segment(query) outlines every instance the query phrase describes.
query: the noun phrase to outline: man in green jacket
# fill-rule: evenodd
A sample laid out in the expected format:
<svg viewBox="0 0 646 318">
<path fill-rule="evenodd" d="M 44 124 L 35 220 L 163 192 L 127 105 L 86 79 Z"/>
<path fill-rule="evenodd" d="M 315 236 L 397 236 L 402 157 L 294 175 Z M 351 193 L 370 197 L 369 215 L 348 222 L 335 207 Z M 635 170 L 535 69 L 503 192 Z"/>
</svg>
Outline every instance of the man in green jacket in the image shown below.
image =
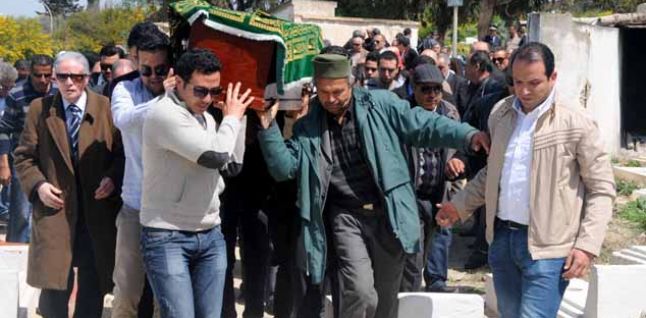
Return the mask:
<svg viewBox="0 0 646 318">
<path fill-rule="evenodd" d="M 419 219 L 412 179 L 407 163 L 404 145 L 424 147 L 442 147 L 488 151 L 489 141 L 487 135 L 465 124 L 461 124 L 420 108 L 411 108 L 407 102 L 385 90 L 370 91 L 352 86 L 349 62 L 345 57 L 331 54 L 322 54 L 313 59 L 315 84 L 318 96 L 311 101 L 308 114 L 295 124 L 292 137 L 285 142 L 274 120 L 278 105 L 258 114 L 264 129 L 259 134 L 260 145 L 270 172 L 277 181 L 297 178 L 301 233 L 298 244 L 302 249 L 298 262 L 313 284 L 320 284 L 324 277 L 326 261 L 334 264 L 335 276 L 332 280 L 338 283 L 339 296 L 335 305 L 340 317 L 396 317 L 398 310 L 397 294 L 401 282 L 405 253 L 418 253 L 420 246 Z M 327 242 L 332 245 L 328 253 Z"/>
</svg>

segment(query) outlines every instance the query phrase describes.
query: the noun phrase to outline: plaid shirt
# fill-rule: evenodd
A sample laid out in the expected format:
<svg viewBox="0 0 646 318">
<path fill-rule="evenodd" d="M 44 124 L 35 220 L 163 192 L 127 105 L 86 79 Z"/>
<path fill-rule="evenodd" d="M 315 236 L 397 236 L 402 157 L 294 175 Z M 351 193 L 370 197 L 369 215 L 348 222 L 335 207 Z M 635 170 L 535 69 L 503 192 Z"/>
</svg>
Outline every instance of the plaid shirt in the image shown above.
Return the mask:
<svg viewBox="0 0 646 318">
<path fill-rule="evenodd" d="M 379 194 L 379 190 L 362 151 L 362 146 L 359 138 L 353 111 L 352 105 L 345 115 L 343 124 L 341 126 L 333 116 L 328 116 L 328 122 L 332 159 L 332 171 L 330 181 L 329 197 L 328 201 L 335 205 L 346 208 L 357 208 L 367 204 L 380 202 Z"/>
<path fill-rule="evenodd" d="M 25 116 L 29 106 L 32 101 L 37 98 L 53 95 L 57 93 L 58 89 L 52 84 L 49 91 L 45 94 L 35 91 L 29 79 L 18 84 L 14 89 L 13 87 L 6 99 L 6 107 L 4 112 L 0 121 L 0 155 L 11 153 L 17 147 L 24 124 Z"/>
</svg>

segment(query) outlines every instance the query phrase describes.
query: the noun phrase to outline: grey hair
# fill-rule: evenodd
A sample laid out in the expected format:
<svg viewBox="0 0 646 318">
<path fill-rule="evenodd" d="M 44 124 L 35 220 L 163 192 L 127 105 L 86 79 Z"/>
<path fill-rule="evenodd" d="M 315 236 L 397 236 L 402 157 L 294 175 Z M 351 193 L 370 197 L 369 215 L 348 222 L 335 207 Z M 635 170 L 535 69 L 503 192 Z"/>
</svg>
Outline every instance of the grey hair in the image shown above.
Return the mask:
<svg viewBox="0 0 646 318">
<path fill-rule="evenodd" d="M 73 51 L 61 51 L 56 57 L 54 64 L 53 63 L 54 72 L 56 72 L 60 66 L 63 61 L 70 60 L 75 60 L 83 66 L 85 74 L 88 75 L 90 74 L 90 69 L 88 61 L 83 54 Z"/>
<path fill-rule="evenodd" d="M 4 62 L 0 62 L 0 83 L 11 82 L 15 82 L 18 77 L 18 73 L 16 69 L 11 65 Z"/>
<path fill-rule="evenodd" d="M 448 54 L 444 53 L 440 53 L 439 55 L 438 53 L 438 63 L 440 59 L 445 59 L 443 60 L 447 62 L 447 64 L 450 63 L 450 58 Z"/>
</svg>

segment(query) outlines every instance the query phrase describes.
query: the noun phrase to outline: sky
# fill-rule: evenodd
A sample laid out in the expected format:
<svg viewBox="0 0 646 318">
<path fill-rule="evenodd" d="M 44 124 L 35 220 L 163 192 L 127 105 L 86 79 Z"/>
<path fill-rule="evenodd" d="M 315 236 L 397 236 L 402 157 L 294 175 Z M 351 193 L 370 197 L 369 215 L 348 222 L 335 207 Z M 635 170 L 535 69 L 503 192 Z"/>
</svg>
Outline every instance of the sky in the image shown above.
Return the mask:
<svg viewBox="0 0 646 318">
<path fill-rule="evenodd" d="M 35 11 L 45 11 L 45 10 L 41 2 L 37 0 L 0 0 L 0 15 L 29 17 L 33 17 L 37 16 Z M 101 6 L 110 3 L 116 4 L 120 2 L 120 0 L 101 0 Z M 80 0 L 79 3 L 82 7 L 86 6 L 87 2 L 86 0 Z"/>
</svg>

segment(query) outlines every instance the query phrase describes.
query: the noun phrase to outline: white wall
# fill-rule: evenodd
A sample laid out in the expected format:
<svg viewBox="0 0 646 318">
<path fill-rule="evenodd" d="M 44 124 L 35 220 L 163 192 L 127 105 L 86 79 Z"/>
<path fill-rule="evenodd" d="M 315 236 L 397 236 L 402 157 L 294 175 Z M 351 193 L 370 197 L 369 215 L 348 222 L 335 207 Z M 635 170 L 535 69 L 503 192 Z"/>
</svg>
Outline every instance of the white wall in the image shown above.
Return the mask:
<svg viewBox="0 0 646 318">
<path fill-rule="evenodd" d="M 288 20 L 300 23 L 308 23 L 318 25 L 321 29 L 323 38 L 330 41 L 334 45 L 344 45 L 351 36 L 353 31 L 359 29 L 366 30 L 378 27 L 390 43 L 398 32 L 403 32 L 404 28 L 411 28 L 412 33 L 411 38 L 411 47 L 417 47 L 419 23 L 411 21 L 379 19 L 370 19 L 347 17 L 335 17 L 336 2 L 332 1 L 294 0 L 278 7 L 270 13 L 276 16 Z"/>
<path fill-rule="evenodd" d="M 620 63 L 619 30 L 614 28 L 592 26 L 574 22 L 570 14 L 541 14 L 540 21 L 540 40 L 551 48 L 555 55 L 555 62 L 558 73 L 557 90 L 560 99 L 568 105 L 575 107 L 585 107 L 598 123 L 607 151 L 615 154 L 620 148 L 621 129 L 620 124 Z"/>
</svg>

